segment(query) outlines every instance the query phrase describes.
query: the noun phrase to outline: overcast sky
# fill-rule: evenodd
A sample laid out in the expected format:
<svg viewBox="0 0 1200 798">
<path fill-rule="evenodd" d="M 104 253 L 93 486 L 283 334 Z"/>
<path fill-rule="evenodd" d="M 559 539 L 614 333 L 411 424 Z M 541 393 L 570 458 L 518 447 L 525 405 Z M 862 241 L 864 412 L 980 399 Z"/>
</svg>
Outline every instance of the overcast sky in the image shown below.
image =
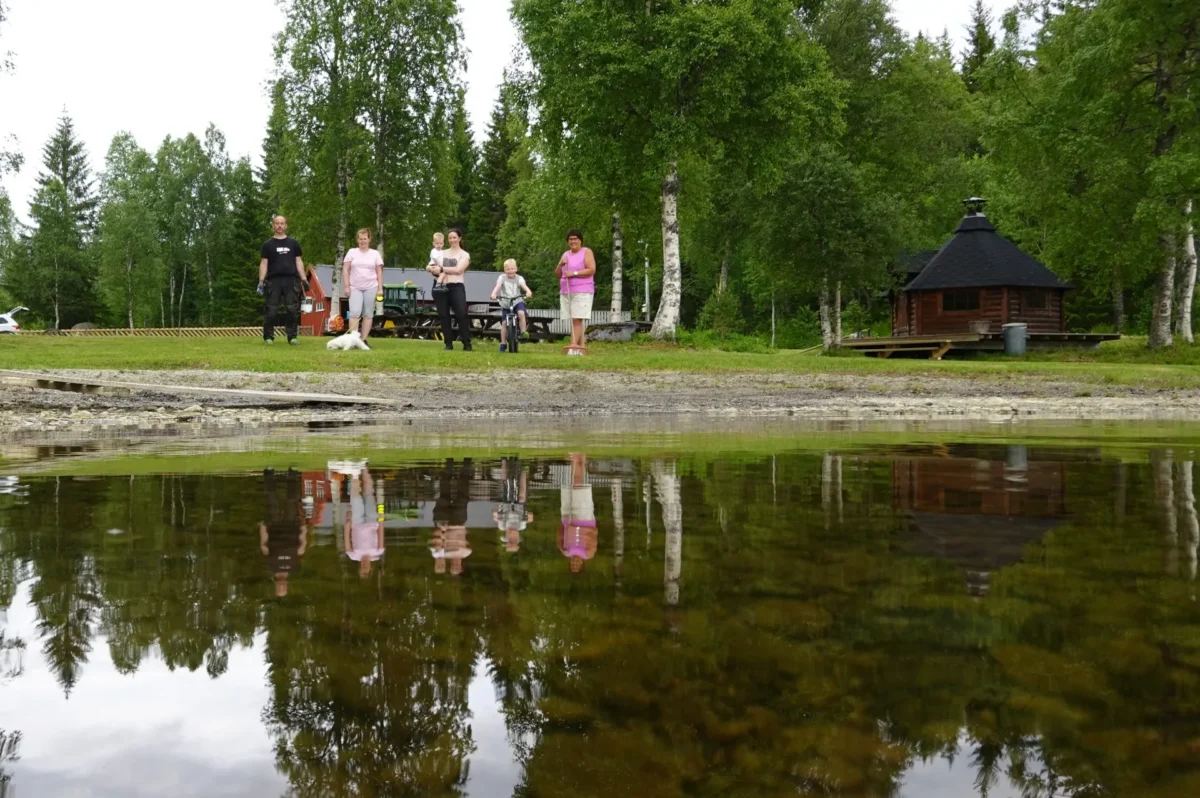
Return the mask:
<svg viewBox="0 0 1200 798">
<path fill-rule="evenodd" d="M 10 19 L 0 34 L 0 49 L 15 52 L 16 75 L 0 76 L 0 135 L 15 134 L 27 161 L 20 174 L 5 178 L 5 186 L 23 218 L 40 164 L 40 151 L 64 109 L 70 114 L 88 149 L 94 167 L 99 170 L 111 138 L 119 131 L 131 131 L 143 147 L 154 152 L 165 135 L 201 134 L 210 121 L 225 133 L 231 155 L 258 158 L 269 108 L 265 90 L 273 71 L 272 46 L 282 20 L 275 0 L 205 0 L 199 3 L 174 0 L 8 0 Z M 468 54 L 468 110 L 477 141 L 485 129 L 504 67 L 509 63 L 516 40 L 505 0 L 460 0 Z M 946 29 L 961 43 L 972 0 L 893 0 L 896 18 L 905 31 L 939 34 Z M 987 0 L 993 10 L 1004 7 L 1002 0 Z"/>
</svg>

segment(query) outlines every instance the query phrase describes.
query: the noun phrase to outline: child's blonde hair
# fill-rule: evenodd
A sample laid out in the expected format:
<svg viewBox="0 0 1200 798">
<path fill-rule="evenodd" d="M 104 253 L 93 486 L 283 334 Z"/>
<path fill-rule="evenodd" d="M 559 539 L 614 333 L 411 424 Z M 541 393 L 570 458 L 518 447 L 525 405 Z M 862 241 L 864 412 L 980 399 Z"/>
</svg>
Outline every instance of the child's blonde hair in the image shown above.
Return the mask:
<svg viewBox="0 0 1200 798">
<path fill-rule="evenodd" d="M 439 232 L 435 232 L 433 235 L 433 241 L 440 241 L 444 242 L 444 237 L 443 233 Z"/>
<path fill-rule="evenodd" d="M 503 264 L 503 268 L 507 268 L 511 264 L 515 268 L 517 268 L 517 263 L 514 259 L 510 258 L 505 260 Z"/>
</svg>

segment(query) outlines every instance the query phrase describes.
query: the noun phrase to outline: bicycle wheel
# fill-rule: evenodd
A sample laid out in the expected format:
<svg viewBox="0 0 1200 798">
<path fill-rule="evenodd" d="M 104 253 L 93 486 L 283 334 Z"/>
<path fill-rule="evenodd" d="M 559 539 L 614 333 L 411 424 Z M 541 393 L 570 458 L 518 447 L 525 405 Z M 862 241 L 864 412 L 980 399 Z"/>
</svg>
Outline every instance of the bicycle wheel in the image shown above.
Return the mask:
<svg viewBox="0 0 1200 798">
<path fill-rule="evenodd" d="M 518 352 L 519 342 L 519 326 L 516 313 L 510 313 L 506 320 L 506 337 L 508 344 L 508 351 L 514 354 Z"/>
</svg>

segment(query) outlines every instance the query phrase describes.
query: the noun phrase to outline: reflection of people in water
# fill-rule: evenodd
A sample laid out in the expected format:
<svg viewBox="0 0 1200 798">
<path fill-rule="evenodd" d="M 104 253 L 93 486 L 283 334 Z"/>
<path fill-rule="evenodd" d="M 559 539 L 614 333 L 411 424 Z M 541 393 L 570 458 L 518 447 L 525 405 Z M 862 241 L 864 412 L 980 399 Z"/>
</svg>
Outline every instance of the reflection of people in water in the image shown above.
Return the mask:
<svg viewBox="0 0 1200 798">
<path fill-rule="evenodd" d="M 468 515 L 469 489 L 472 471 L 471 460 L 466 458 L 457 468 L 448 458 L 438 477 L 438 492 L 433 511 L 433 519 L 436 525 L 431 541 L 430 549 L 435 561 L 435 573 L 446 573 L 448 563 L 451 575 L 460 575 L 463 570 L 463 560 L 472 553 L 468 545 L 466 527 Z"/>
<path fill-rule="evenodd" d="M 561 506 L 560 550 L 570 561 L 571 573 L 577 573 L 583 570 L 585 561 L 594 557 L 598 546 L 598 534 L 591 485 L 587 483 L 586 473 L 587 467 L 586 456 L 582 454 L 570 454 L 571 471 L 570 484 L 560 487 Z"/>
<path fill-rule="evenodd" d="M 266 520 L 259 525 L 260 547 L 262 554 L 267 558 L 268 566 L 274 575 L 275 595 L 280 598 L 287 596 L 289 576 L 299 570 L 301 558 L 306 551 L 308 527 L 301 509 L 301 477 L 299 473 L 289 469 L 285 475 L 277 475 L 272 468 L 263 472 Z"/>
<path fill-rule="evenodd" d="M 371 574 L 372 562 L 379 560 L 383 556 L 385 548 L 385 533 L 381 506 L 376 508 L 376 513 L 370 513 L 370 505 L 374 503 L 373 481 L 368 468 L 364 466 L 359 473 L 350 477 L 350 511 L 344 519 L 344 541 L 346 554 L 350 559 L 360 563 L 360 576 L 366 578 Z"/>
<path fill-rule="evenodd" d="M 473 553 L 469 546 L 467 537 L 468 533 L 465 526 L 439 524 L 434 531 L 431 539 L 430 550 L 435 562 L 434 567 L 435 573 L 442 574 L 447 571 L 448 562 L 450 575 L 461 575 L 463 568 L 463 561 Z"/>
<path fill-rule="evenodd" d="M 492 517 L 502 534 L 501 540 L 505 543 L 506 552 L 515 553 L 520 549 L 521 534 L 534 519 L 533 513 L 526 511 L 527 491 L 527 475 L 522 467 L 518 458 L 504 458 L 501 462 L 502 500 L 492 512 Z"/>
</svg>

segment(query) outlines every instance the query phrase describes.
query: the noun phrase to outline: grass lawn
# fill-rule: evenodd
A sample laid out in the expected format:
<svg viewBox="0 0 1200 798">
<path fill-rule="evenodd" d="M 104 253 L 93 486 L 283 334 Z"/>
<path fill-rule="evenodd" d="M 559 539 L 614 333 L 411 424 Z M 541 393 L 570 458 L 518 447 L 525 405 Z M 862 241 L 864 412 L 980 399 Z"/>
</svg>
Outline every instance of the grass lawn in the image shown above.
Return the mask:
<svg viewBox="0 0 1200 798">
<path fill-rule="evenodd" d="M 136 370 L 201 369 L 273 372 L 366 372 L 389 371 L 465 373 L 515 368 L 632 372 L 652 371 L 773 373 L 803 375 L 845 374 L 914 376 L 932 375 L 987 379 L 1026 378 L 1066 379 L 1103 385 L 1138 386 L 1159 389 L 1200 387 L 1200 346 L 1178 346 L 1168 351 L 1148 352 L 1142 339 L 1133 338 L 1104 345 L 1099 351 L 1043 352 L 1022 359 L 991 356 L 941 361 L 896 359 L 880 360 L 846 352 L 833 357 L 787 350 L 764 353 L 741 353 L 657 343 L 593 344 L 589 357 L 565 357 L 559 344 L 526 345 L 518 355 L 501 355 L 493 341 L 479 341 L 474 352 L 445 352 L 439 342 L 387 339 L 372 340 L 373 351 L 328 352 L 323 338 L 303 338 L 295 348 L 281 341 L 269 348 L 256 338 L 116 338 L 20 335 L 0 337 L 0 369 L 93 369 Z"/>
</svg>

